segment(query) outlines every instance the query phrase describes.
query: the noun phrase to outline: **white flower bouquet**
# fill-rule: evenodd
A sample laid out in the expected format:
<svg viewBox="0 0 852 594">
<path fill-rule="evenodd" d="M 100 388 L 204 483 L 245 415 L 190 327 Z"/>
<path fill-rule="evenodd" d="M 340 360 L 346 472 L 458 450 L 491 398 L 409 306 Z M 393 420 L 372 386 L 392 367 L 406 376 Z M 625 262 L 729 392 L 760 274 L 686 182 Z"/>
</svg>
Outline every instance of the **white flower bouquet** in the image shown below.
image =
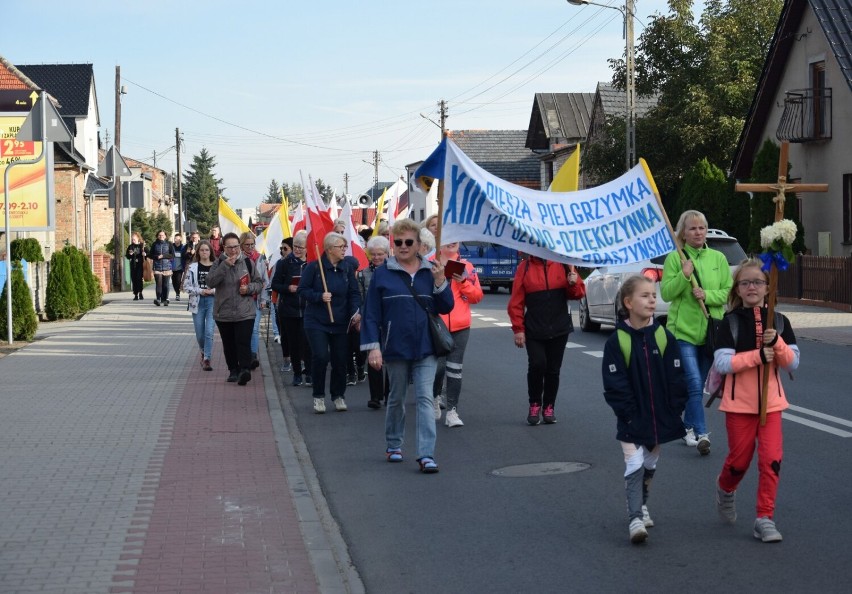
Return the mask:
<svg viewBox="0 0 852 594">
<path fill-rule="evenodd" d="M 760 255 L 764 263 L 763 269 L 768 272 L 773 262 L 782 271 L 787 269 L 789 265 L 795 261 L 795 255 L 791 246 L 796 239 L 797 228 L 793 220 L 783 219 L 761 229 L 760 234 L 761 247 L 765 251 Z"/>
</svg>

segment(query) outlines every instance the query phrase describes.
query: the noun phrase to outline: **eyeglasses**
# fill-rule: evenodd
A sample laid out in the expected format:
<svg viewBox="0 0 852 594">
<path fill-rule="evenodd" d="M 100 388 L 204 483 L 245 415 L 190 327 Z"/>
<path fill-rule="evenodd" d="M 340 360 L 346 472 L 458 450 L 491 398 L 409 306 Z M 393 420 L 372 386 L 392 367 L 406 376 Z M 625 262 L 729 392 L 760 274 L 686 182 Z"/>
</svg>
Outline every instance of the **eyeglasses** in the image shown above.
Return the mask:
<svg viewBox="0 0 852 594">
<path fill-rule="evenodd" d="M 306 246 L 304 245 L 297 245 L 297 244 L 293 246 L 294 251 L 295 250 L 302 250 L 306 249 Z"/>
<path fill-rule="evenodd" d="M 345 244 L 341 244 L 330 246 L 333 248 L 339 248 L 337 249 L 344 248 L 344 250 L 347 246 L 347 244 L 343 243 Z"/>
<path fill-rule="evenodd" d="M 766 280 L 762 279 L 758 279 L 754 280 L 741 280 L 736 283 L 741 288 L 745 289 L 751 286 L 757 287 L 757 288 L 765 286 L 768 284 Z"/>
<path fill-rule="evenodd" d="M 240 247 L 240 245 L 236 244 L 238 245 L 228 245 L 224 246 L 224 249 L 239 249 Z"/>
<path fill-rule="evenodd" d="M 241 245 L 244 247 L 254 247 L 255 245 L 255 243 L 245 243 Z"/>
<path fill-rule="evenodd" d="M 398 247 L 404 246 L 403 245 L 403 244 L 408 247 L 410 247 L 414 245 L 415 241 L 414 239 L 404 239 L 406 240 L 398 239 L 394 239 L 394 244 Z"/>
</svg>

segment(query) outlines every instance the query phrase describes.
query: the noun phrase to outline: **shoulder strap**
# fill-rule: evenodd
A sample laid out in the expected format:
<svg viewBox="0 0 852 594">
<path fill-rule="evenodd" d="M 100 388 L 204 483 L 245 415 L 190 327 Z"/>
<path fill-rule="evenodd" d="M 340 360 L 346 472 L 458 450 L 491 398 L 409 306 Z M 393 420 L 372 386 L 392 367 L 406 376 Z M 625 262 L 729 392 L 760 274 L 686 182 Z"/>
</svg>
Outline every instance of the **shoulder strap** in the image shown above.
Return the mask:
<svg viewBox="0 0 852 594">
<path fill-rule="evenodd" d="M 624 358 L 626 367 L 629 368 L 632 349 L 632 343 L 630 335 L 622 329 L 618 329 L 617 334 L 620 349 Z M 665 328 L 660 324 L 655 330 L 654 334 L 656 343 L 661 355 L 665 353 L 668 340 Z"/>
<path fill-rule="evenodd" d="M 253 272 L 252 264 L 253 264 L 250 258 L 246 257 L 244 259 L 246 267 L 250 277 L 252 276 Z"/>
<path fill-rule="evenodd" d="M 404 276 L 402 279 L 403 281 L 409 289 L 414 299 L 424 310 L 428 315 L 430 312 L 420 299 L 416 293 L 413 286 L 413 279 L 411 283 L 406 283 Z"/>
</svg>

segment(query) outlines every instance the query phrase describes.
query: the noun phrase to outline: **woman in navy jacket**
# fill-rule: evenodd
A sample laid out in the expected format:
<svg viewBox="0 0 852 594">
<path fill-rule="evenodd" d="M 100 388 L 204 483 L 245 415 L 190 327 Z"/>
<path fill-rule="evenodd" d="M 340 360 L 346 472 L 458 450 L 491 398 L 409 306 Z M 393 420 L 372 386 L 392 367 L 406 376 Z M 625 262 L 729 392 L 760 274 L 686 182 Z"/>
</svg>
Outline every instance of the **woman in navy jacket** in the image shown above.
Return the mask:
<svg viewBox="0 0 852 594">
<path fill-rule="evenodd" d="M 349 351 L 347 334 L 349 327 L 360 323 L 361 294 L 352 267 L 344 261 L 345 251 L 348 243 L 344 236 L 333 232 L 326 235 L 323 242 L 324 252 L 319 260 L 312 261 L 304 268 L 297 294 L 306 301 L 304 316 L 304 328 L 312 353 L 312 373 L 314 404 L 314 412 L 320 414 L 325 412 L 325 378 L 327 365 L 331 362 L 330 394 L 336 410 L 340 412 L 347 410 L 344 395 L 346 387 L 346 356 Z M 326 287 L 320 271 L 320 264 L 323 268 Z"/>
<path fill-rule="evenodd" d="M 382 369 L 383 361 L 389 377 L 390 389 L 385 421 L 386 455 L 389 462 L 401 462 L 405 423 L 405 401 L 410 376 L 413 380 L 416 402 L 417 458 L 422 472 L 431 473 L 439 471 L 434 456 L 436 433 L 432 392 L 437 363 L 431 338 L 426 308 L 432 313 L 447 314 L 454 308 L 453 294 L 440 263 L 424 261 L 420 255 L 420 226 L 409 218 L 394 222 L 393 233 L 396 256 L 388 258 L 385 264 L 377 268 L 370 283 L 365 301 L 364 322 L 361 329 L 361 349 L 368 352 L 368 364 L 375 369 Z"/>
</svg>

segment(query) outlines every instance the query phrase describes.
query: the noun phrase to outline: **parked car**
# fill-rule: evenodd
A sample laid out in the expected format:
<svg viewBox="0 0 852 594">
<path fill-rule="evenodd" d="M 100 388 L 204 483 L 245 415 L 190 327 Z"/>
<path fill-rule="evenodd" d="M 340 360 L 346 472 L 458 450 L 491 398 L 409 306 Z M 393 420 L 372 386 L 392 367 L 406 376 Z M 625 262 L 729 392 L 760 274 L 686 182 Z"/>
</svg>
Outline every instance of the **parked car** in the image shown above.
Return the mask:
<svg viewBox="0 0 852 594">
<path fill-rule="evenodd" d="M 483 287 L 487 285 L 492 293 L 496 293 L 500 287 L 506 287 L 511 293 L 511 286 L 519 261 L 519 251 L 488 242 L 468 242 L 459 243 L 459 256 L 469 261 L 475 268 L 480 283 Z"/>
<path fill-rule="evenodd" d="M 618 318 L 616 302 L 617 296 L 625 279 L 636 274 L 640 274 L 654 281 L 657 287 L 657 300 L 656 317 L 665 325 L 669 304 L 660 296 L 660 283 L 663 273 L 663 265 L 667 255 L 663 255 L 634 264 L 596 268 L 585 280 L 587 294 L 580 300 L 579 309 L 580 328 L 586 332 L 594 332 L 600 329 L 601 324 L 614 326 Z M 740 262 L 746 257 L 746 253 L 735 238 L 722 231 L 710 228 L 705 239 L 708 246 L 721 252 L 725 255 L 733 273 Z"/>
</svg>

